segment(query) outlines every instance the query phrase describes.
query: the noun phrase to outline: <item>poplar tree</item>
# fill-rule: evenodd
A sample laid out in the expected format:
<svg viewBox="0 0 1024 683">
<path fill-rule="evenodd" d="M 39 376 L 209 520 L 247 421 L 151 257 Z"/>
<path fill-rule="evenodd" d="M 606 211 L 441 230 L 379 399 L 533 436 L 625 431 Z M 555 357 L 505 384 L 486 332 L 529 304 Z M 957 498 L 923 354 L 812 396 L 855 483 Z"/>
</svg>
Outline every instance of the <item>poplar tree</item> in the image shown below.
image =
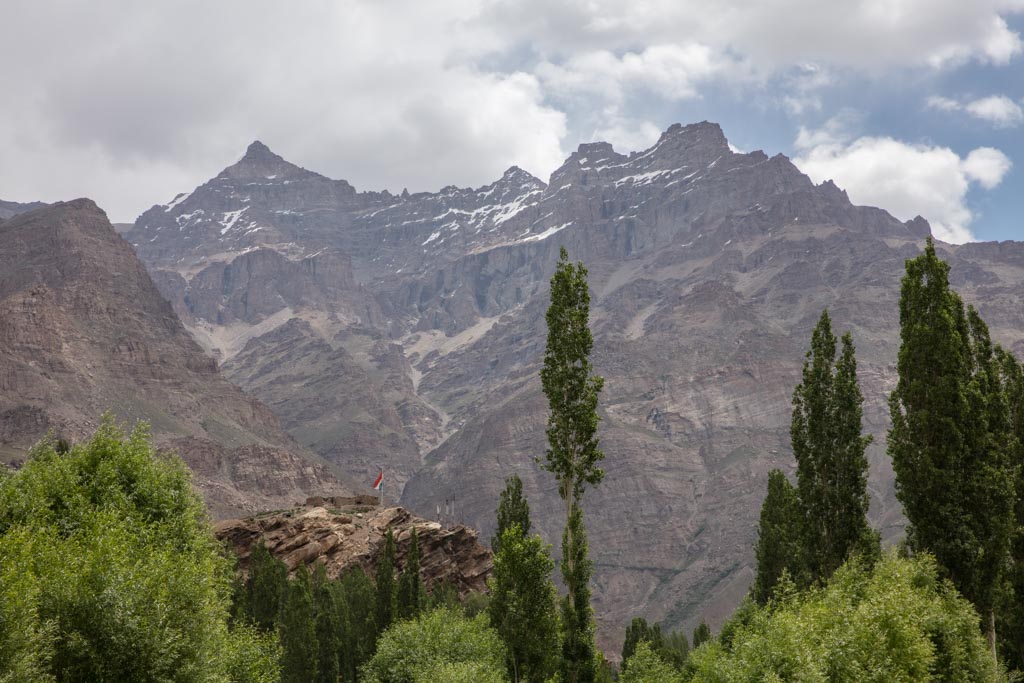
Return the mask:
<svg viewBox="0 0 1024 683">
<path fill-rule="evenodd" d="M 315 632 L 318 649 L 316 683 L 337 683 L 341 672 L 339 655 L 342 648 L 342 627 L 336 593 L 327 577 L 324 563 L 317 563 L 313 578 L 313 592 L 315 611 Z"/>
<path fill-rule="evenodd" d="M 986 327 L 974 310 L 967 314 L 959 296 L 948 287 L 949 265 L 937 257 L 931 238 L 923 254 L 907 261 L 901 288 L 900 309 L 901 345 L 898 360 L 898 383 L 890 398 L 891 427 L 887 445 L 896 475 L 896 491 L 909 521 L 908 544 L 913 550 L 929 550 L 948 573 L 956 587 L 982 614 L 985 631 L 995 655 L 995 605 L 1002 567 L 1008 553 L 1012 520 L 1013 488 L 1007 450 L 1009 424 Z"/>
<path fill-rule="evenodd" d="M 776 585 L 785 570 L 792 576 L 802 574 L 802 534 L 801 513 L 796 491 L 781 471 L 776 469 L 769 473 L 767 493 L 761 509 L 756 550 L 756 573 L 752 593 L 755 601 L 764 606 L 772 596 Z"/>
<path fill-rule="evenodd" d="M 349 624 L 348 637 L 344 639 L 344 653 L 341 664 L 344 681 L 356 681 L 359 668 L 373 656 L 378 631 L 376 621 L 376 591 L 375 586 L 359 566 L 344 573 L 339 582 L 341 592 L 344 596 L 344 610 Z"/>
<path fill-rule="evenodd" d="M 551 578 L 554 564 L 549 555 L 549 549 L 538 535 L 528 537 L 523 534 L 516 522 L 504 530 L 499 552 L 495 555 L 493 572 L 488 583 L 491 598 L 487 610 L 491 625 L 500 635 L 506 646 L 511 681 L 528 681 L 532 683 L 542 683 L 557 673 L 559 648 L 557 593 Z"/>
<path fill-rule="evenodd" d="M 378 634 L 383 633 L 394 621 L 397 611 L 397 591 L 394 567 L 396 551 L 394 537 L 392 531 L 388 529 L 385 536 L 384 548 L 379 559 L 376 574 L 376 628 Z"/>
<path fill-rule="evenodd" d="M 711 632 L 709 627 L 706 622 L 702 619 L 701 623 L 695 628 L 692 639 L 693 648 L 696 649 L 706 642 L 711 641 Z"/>
<path fill-rule="evenodd" d="M 422 610 L 424 598 L 424 593 L 420 573 L 420 559 L 417 529 L 413 528 L 410 535 L 410 546 L 399 582 L 397 597 L 398 615 L 400 619 L 409 619 L 416 618 Z"/>
<path fill-rule="evenodd" d="M 497 510 L 497 528 L 491 542 L 492 551 L 495 555 L 500 552 L 501 537 L 506 530 L 516 524 L 524 537 L 529 536 L 531 528 L 530 512 L 528 503 L 523 494 L 522 482 L 517 473 L 505 480 L 505 487 L 501 493 Z"/>
<path fill-rule="evenodd" d="M 625 672 L 629 665 L 629 660 L 634 654 L 640 643 L 646 642 L 654 652 L 659 653 L 664 645 L 664 638 L 659 625 L 650 626 L 644 617 L 634 617 L 627 628 L 623 645 L 621 671 Z"/>
<path fill-rule="evenodd" d="M 597 486 L 604 475 L 599 463 L 603 458 L 596 432 L 599 420 L 596 407 L 604 379 L 593 374 L 590 358 L 593 340 L 589 325 L 590 296 L 587 281 L 587 270 L 582 264 L 569 262 L 567 252 L 563 246 L 550 287 L 550 304 L 546 316 L 548 333 L 541 378 L 543 390 L 549 402 L 550 411 L 547 428 L 548 445 L 543 466 L 556 476 L 559 494 L 565 506 L 566 524 L 562 541 L 562 573 L 567 592 L 562 609 L 562 652 L 563 679 L 568 683 L 593 683 L 595 676 L 594 624 L 590 600 L 592 565 L 589 559 L 581 501 L 586 485 Z"/>
<path fill-rule="evenodd" d="M 282 609 L 279 627 L 282 650 L 281 665 L 281 683 L 308 683 L 316 680 L 319 649 L 316 630 L 314 605 L 308 572 L 304 566 L 300 566 L 295 579 L 289 582 L 286 599 Z"/>
<path fill-rule="evenodd" d="M 1014 514 L 1014 528 L 1011 540 L 1010 560 L 1006 589 L 1003 593 L 997 621 L 1000 638 L 1000 652 L 1008 668 L 1020 671 L 1024 669 L 1024 368 L 1011 353 L 996 347 L 997 361 L 1005 394 L 1011 430 L 1010 449 L 1011 468 L 1015 477 L 1016 504 Z"/>
<path fill-rule="evenodd" d="M 868 462 L 864 453 L 872 437 L 862 435 L 862 395 L 857 381 L 855 351 L 850 333 L 843 335 L 841 357 L 836 361 L 837 340 L 832 331 L 831 320 L 826 308 L 815 328 L 803 368 L 802 379 L 794 391 L 791 430 L 791 441 L 797 465 L 797 491 L 802 513 L 804 582 L 824 582 L 846 560 L 851 551 L 872 546 L 877 555 L 878 537 L 871 530 L 867 521 L 869 499 L 867 491 Z"/>
<path fill-rule="evenodd" d="M 253 551 L 250 558 L 246 606 L 250 617 L 257 626 L 266 631 L 274 629 L 288 588 L 288 571 L 286 565 L 272 556 L 261 539 Z"/>
</svg>

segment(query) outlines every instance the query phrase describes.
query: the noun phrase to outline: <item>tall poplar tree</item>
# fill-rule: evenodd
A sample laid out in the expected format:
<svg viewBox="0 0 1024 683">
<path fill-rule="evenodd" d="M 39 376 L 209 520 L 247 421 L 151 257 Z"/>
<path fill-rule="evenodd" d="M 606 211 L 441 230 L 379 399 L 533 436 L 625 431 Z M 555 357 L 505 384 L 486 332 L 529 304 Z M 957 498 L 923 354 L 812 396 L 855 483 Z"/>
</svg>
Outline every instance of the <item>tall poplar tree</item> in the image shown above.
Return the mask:
<svg viewBox="0 0 1024 683">
<path fill-rule="evenodd" d="M 634 617 L 626 630 L 621 657 L 621 672 L 625 672 L 628 668 L 630 659 L 634 654 L 639 644 L 646 641 L 655 653 L 660 653 L 664 645 L 664 637 L 658 624 L 651 627 L 643 617 Z"/>
<path fill-rule="evenodd" d="M 528 503 L 523 493 L 522 482 L 517 473 L 506 479 L 505 487 L 501 493 L 497 510 L 497 528 L 491 542 L 492 551 L 496 554 L 500 551 L 501 538 L 505 530 L 517 524 L 524 537 L 529 536 L 531 528 L 530 512 Z"/>
<path fill-rule="evenodd" d="M 309 574 L 305 567 L 301 565 L 295 578 L 289 582 L 285 601 L 281 613 L 279 627 L 282 650 L 281 665 L 281 683 L 308 683 L 316 680 L 319 649 L 317 640 L 314 605 Z"/>
<path fill-rule="evenodd" d="M 339 580 L 340 592 L 344 598 L 344 608 L 342 613 L 346 614 L 349 627 L 347 637 L 343 640 L 344 652 L 341 663 L 343 681 L 356 681 L 359 668 L 372 657 L 378 631 L 376 623 L 376 593 L 375 586 L 361 568 L 357 567 L 345 573 Z"/>
<path fill-rule="evenodd" d="M 286 565 L 272 556 L 261 539 L 251 554 L 248 580 L 246 586 L 247 599 L 246 604 L 248 612 L 254 623 L 262 629 L 268 631 L 275 628 L 288 588 L 288 571 Z"/>
<path fill-rule="evenodd" d="M 710 641 L 712 637 L 710 629 L 706 622 L 702 619 L 699 625 L 695 628 L 692 638 L 693 649 L 696 649 L 706 642 Z"/>
<path fill-rule="evenodd" d="M 424 592 L 420 575 L 420 556 L 417 530 L 412 528 L 410 538 L 410 545 L 399 581 L 397 597 L 398 615 L 400 619 L 412 619 L 417 617 L 423 608 Z"/>
<path fill-rule="evenodd" d="M 930 551 L 949 574 L 955 585 L 978 608 L 994 654 L 996 632 L 994 610 L 1001 570 L 1008 553 L 1012 520 L 1013 488 L 1007 450 L 1009 418 L 995 366 L 987 329 L 976 312 L 967 313 L 959 296 L 949 288 L 949 266 L 937 256 L 933 241 L 929 239 L 924 253 L 907 261 L 901 288 L 900 309 L 901 344 L 898 361 L 899 382 L 890 397 L 891 428 L 887 445 L 896 475 L 896 491 L 909 521 L 908 543 L 912 549 Z"/>
<path fill-rule="evenodd" d="M 593 683 L 595 676 L 594 624 L 590 600 L 592 565 L 589 559 L 581 501 L 586 486 L 599 484 L 604 474 L 598 463 L 603 459 L 596 433 L 599 420 L 596 407 L 604 379 L 593 374 L 590 356 L 593 340 L 589 325 L 590 296 L 587 281 L 587 270 L 581 263 L 571 264 L 564 246 L 550 285 L 550 304 L 546 316 L 548 334 L 541 379 L 550 409 L 547 428 L 548 445 L 543 466 L 555 475 L 566 512 L 566 525 L 562 541 L 562 573 L 567 591 L 562 610 L 563 677 L 566 683 Z"/>
<path fill-rule="evenodd" d="M 376 626 L 378 634 L 383 633 L 394 621 L 397 611 L 397 590 L 395 572 L 395 562 L 396 550 L 393 532 L 389 528 L 385 536 L 385 544 L 378 563 L 376 575 Z"/>
<path fill-rule="evenodd" d="M 506 646 L 510 676 L 513 682 L 543 683 L 558 672 L 559 642 L 557 604 L 557 593 L 551 578 L 554 564 L 549 555 L 549 549 L 538 535 L 525 536 L 515 522 L 503 532 L 499 552 L 495 555 L 493 572 L 488 583 L 491 598 L 486 609 L 491 625 L 500 635 Z"/>
<path fill-rule="evenodd" d="M 781 471 L 776 469 L 769 473 L 767 493 L 761 509 L 756 550 L 756 573 L 752 592 L 754 600 L 761 605 L 766 604 L 772 596 L 776 585 L 784 570 L 793 576 L 802 574 L 802 541 L 803 533 L 801 512 L 796 491 Z"/>
<path fill-rule="evenodd" d="M 318 649 L 316 683 L 337 683 L 341 672 L 339 656 L 342 650 L 343 633 L 337 594 L 327 577 L 324 563 L 318 562 L 314 571 L 313 582 L 313 593 L 315 612 L 315 631 Z"/>
<path fill-rule="evenodd" d="M 997 620 L 1000 639 L 1000 652 L 1008 668 L 1024 672 L 1024 368 L 1011 353 L 997 347 L 996 351 L 1001 380 L 1005 393 L 1011 431 L 1010 452 L 1011 468 L 1015 478 L 1016 503 L 1014 513 L 1014 528 L 1011 538 L 1010 560 L 1006 589 L 1003 594 Z"/>
<path fill-rule="evenodd" d="M 837 340 L 832 330 L 830 317 L 826 308 L 815 328 L 803 368 L 802 379 L 794 391 L 791 430 L 791 441 L 797 465 L 797 492 L 803 516 L 803 574 L 791 571 L 795 577 L 808 582 L 824 582 L 856 549 L 871 548 L 877 553 L 878 538 L 868 526 L 867 460 L 864 452 L 872 437 L 862 435 L 862 398 L 856 373 L 855 349 L 849 332 L 842 337 L 842 355 L 836 360 Z"/>
</svg>

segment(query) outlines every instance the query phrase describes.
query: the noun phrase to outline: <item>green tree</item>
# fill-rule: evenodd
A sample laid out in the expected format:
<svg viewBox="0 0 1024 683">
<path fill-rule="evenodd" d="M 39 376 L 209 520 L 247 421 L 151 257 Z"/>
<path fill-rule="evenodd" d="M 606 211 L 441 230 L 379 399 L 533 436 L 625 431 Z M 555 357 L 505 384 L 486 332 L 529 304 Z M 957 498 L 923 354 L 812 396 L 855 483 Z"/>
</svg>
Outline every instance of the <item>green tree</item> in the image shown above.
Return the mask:
<svg viewBox="0 0 1024 683">
<path fill-rule="evenodd" d="M 228 628 L 232 569 L 212 533 L 203 504 L 192 489 L 187 468 L 175 457 L 156 456 L 146 426 L 138 426 L 127 439 L 111 418 L 106 416 L 92 438 L 60 454 L 49 441 L 36 446 L 21 470 L 0 477 L 0 679 L 12 681 L 266 681 L 277 677 L 276 648 L 272 639 L 239 625 Z"/>
<path fill-rule="evenodd" d="M 285 564 L 272 556 L 262 539 L 251 553 L 248 580 L 246 584 L 246 597 L 245 604 L 248 615 L 257 626 L 266 631 L 275 630 L 283 599 L 288 589 L 288 571 Z"/>
<path fill-rule="evenodd" d="M 621 683 L 682 683 L 683 679 L 679 672 L 659 655 L 656 647 L 647 640 L 640 640 L 636 645 L 635 653 L 630 656 L 628 668 L 624 667 L 620 679 Z"/>
<path fill-rule="evenodd" d="M 385 537 L 384 547 L 379 557 L 376 575 L 376 626 L 378 634 L 384 632 L 395 619 L 397 612 L 397 590 L 394 565 L 395 566 L 396 547 L 392 531 L 388 528 Z"/>
<path fill-rule="evenodd" d="M 315 634 L 318 649 L 316 683 L 337 683 L 341 674 L 342 640 L 344 635 L 337 592 L 327 577 L 323 562 L 318 562 L 314 571 L 313 582 L 313 594 L 315 617 Z"/>
<path fill-rule="evenodd" d="M 664 647 L 664 639 L 659 625 L 650 626 L 643 617 L 634 617 L 626 630 L 622 653 L 622 672 L 628 668 L 630 659 L 636 651 L 638 645 L 643 642 L 648 643 L 654 652 L 658 652 Z"/>
<path fill-rule="evenodd" d="M 550 410 L 547 427 L 548 446 L 543 467 L 556 476 L 559 494 L 565 504 L 566 524 L 562 542 L 562 573 L 567 592 L 562 609 L 562 647 L 563 677 L 567 683 L 592 683 L 595 675 L 594 623 L 590 601 L 590 582 L 592 567 L 588 553 L 581 501 L 586 486 L 599 484 L 604 474 L 599 464 L 603 457 L 596 434 L 599 419 L 596 408 L 604 379 L 593 374 L 590 358 L 593 340 L 589 325 L 590 296 L 587 281 L 587 270 L 581 263 L 571 264 L 564 246 L 550 285 L 550 304 L 546 316 L 548 333 L 541 379 Z"/>
<path fill-rule="evenodd" d="M 1009 668 L 1024 672 L 1024 370 L 1013 355 L 1000 348 L 996 348 L 997 360 L 1006 397 L 1006 402 L 1012 431 L 1009 448 L 1015 481 L 1016 501 L 1014 519 L 1014 530 L 1011 540 L 1010 563 L 1007 575 L 1007 585 L 1001 596 L 997 623 L 1000 637 L 999 652 Z"/>
<path fill-rule="evenodd" d="M 796 491 L 780 470 L 772 470 L 769 474 L 766 498 L 762 505 L 758 530 L 758 539 L 755 551 L 756 561 L 756 572 L 752 592 L 754 599 L 760 604 L 766 604 L 772 596 L 776 585 L 785 570 L 792 576 L 802 571 L 802 517 Z"/>
<path fill-rule="evenodd" d="M 870 555 L 877 555 L 878 537 L 869 527 L 867 520 L 869 500 L 867 489 L 868 463 L 864 452 L 873 437 L 862 435 L 862 397 L 857 377 L 855 351 L 850 333 L 843 335 L 841 356 L 836 360 L 837 340 L 832 330 L 830 317 L 826 308 L 813 332 L 811 345 L 804 363 L 802 381 L 794 390 L 791 429 L 791 441 L 797 464 L 797 495 L 803 515 L 803 572 L 791 571 L 794 576 L 812 582 L 826 580 L 847 558 L 851 552 L 867 550 Z"/>
<path fill-rule="evenodd" d="M 500 545 L 502 536 L 505 530 L 515 524 L 519 526 L 523 536 L 529 536 L 531 528 L 530 512 L 528 503 L 523 493 L 522 482 L 517 473 L 506 479 L 505 487 L 501 493 L 496 515 L 497 519 L 497 528 L 491 542 L 492 551 L 496 556 L 500 551 Z"/>
<path fill-rule="evenodd" d="M 614 683 L 617 679 L 614 669 L 599 650 L 595 662 L 595 683 Z M 553 676 L 549 683 L 554 683 L 557 679 Z"/>
<path fill-rule="evenodd" d="M 294 579 L 289 582 L 285 600 L 282 609 L 279 623 L 280 639 L 283 651 L 281 663 L 282 667 L 281 677 L 282 683 L 308 683 L 317 680 L 318 661 L 320 649 L 317 638 L 317 623 L 309 574 L 304 565 L 298 570 Z"/>
<path fill-rule="evenodd" d="M 360 679 L 364 683 L 430 683 L 434 681 L 505 681 L 505 653 L 500 637 L 488 626 L 485 614 L 471 619 L 454 610 L 440 609 L 420 615 L 417 619 L 397 623 L 385 632 L 379 640 L 376 653 L 362 669 Z"/>
<path fill-rule="evenodd" d="M 549 550 L 538 535 L 525 537 L 517 522 L 505 529 L 499 544 L 500 549 L 494 559 L 494 570 L 488 582 L 491 598 L 487 610 L 491 625 L 502 638 L 508 652 L 508 669 L 512 680 L 542 683 L 558 671 L 558 637 L 557 593 L 551 578 L 554 564 L 549 555 Z"/>
<path fill-rule="evenodd" d="M 670 664 L 676 669 L 681 671 L 686 663 L 689 653 L 690 648 L 688 639 L 686 635 L 683 631 L 679 630 L 664 635 L 663 640 L 664 643 L 659 653 L 666 662 Z"/>
<path fill-rule="evenodd" d="M 343 653 L 341 660 L 343 679 L 347 681 L 355 681 L 360 667 L 373 656 L 378 631 L 376 621 L 376 599 L 377 593 L 374 585 L 360 567 L 356 567 L 343 574 L 338 583 L 341 597 L 342 613 L 346 614 L 349 627 L 346 632 L 348 636 L 343 641 Z"/>
<path fill-rule="evenodd" d="M 986 327 L 974 311 L 967 313 L 959 296 L 948 287 L 949 266 L 938 257 L 930 238 L 923 254 L 907 261 L 901 288 L 900 307 L 901 345 L 898 360 L 898 383 L 890 398 L 891 427 L 887 444 L 896 475 L 896 491 L 909 521 L 908 544 L 913 550 L 930 550 L 949 574 L 956 586 L 985 615 L 986 629 L 994 655 L 995 635 L 994 609 L 1012 531 L 1013 482 L 1009 460 L 1009 420 Z"/>
<path fill-rule="evenodd" d="M 735 631 L 730 648 L 714 640 L 691 653 L 689 663 L 693 683 L 716 683 L 730 681 L 789 681 L 979 683 L 1000 680 L 981 633 L 977 614 L 948 581 L 940 580 L 934 558 L 924 553 L 907 560 L 887 551 L 872 565 L 854 559 L 839 569 L 824 587 L 794 592 L 764 608 L 755 608 L 745 626 Z"/>
<path fill-rule="evenodd" d="M 418 536 L 417 531 L 414 527 L 411 531 L 409 548 L 402 573 L 400 577 L 397 595 L 397 608 L 399 618 L 404 619 L 415 618 L 423 608 L 424 598 L 424 592 L 420 575 L 420 562 Z"/>
<path fill-rule="evenodd" d="M 458 589 L 449 577 L 446 577 L 435 583 L 429 595 L 427 602 L 427 609 L 433 610 L 442 607 L 456 609 L 461 606 Z"/>
<path fill-rule="evenodd" d="M 695 650 L 705 643 L 711 641 L 712 635 L 709 627 L 703 618 L 699 625 L 695 628 L 692 639 L 692 643 Z"/>
</svg>

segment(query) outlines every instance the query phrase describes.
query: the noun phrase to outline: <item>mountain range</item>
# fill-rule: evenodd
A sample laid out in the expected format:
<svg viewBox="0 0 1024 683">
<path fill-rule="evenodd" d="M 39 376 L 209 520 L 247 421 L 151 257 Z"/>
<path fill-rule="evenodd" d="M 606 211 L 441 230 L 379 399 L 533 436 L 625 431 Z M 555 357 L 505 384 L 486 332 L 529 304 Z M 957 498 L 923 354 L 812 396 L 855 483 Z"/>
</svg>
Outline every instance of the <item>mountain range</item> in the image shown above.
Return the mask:
<svg viewBox="0 0 1024 683">
<path fill-rule="evenodd" d="M 757 517 L 770 468 L 794 469 L 789 443 L 790 400 L 815 321 L 827 306 L 838 330 L 853 332 L 866 402 L 865 426 L 876 438 L 870 450 L 872 521 L 889 541 L 899 538 L 904 524 L 885 451 L 886 393 L 894 386 L 898 331 L 897 301 L 904 260 L 918 253 L 931 229 L 922 218 L 904 222 L 877 208 L 857 206 L 832 181 L 816 185 L 784 156 L 734 152 L 717 124 L 672 125 L 650 149 L 623 155 L 605 143 L 582 144 L 545 182 L 514 166 L 490 185 L 416 193 L 365 192 L 292 164 L 255 141 L 240 160 L 203 185 L 144 212 L 124 234 L 170 307 L 161 310 L 166 330 L 175 316 L 189 335 L 174 334 L 195 358 L 216 358 L 208 365 L 270 409 L 306 463 L 318 459 L 366 484 L 384 466 L 386 497 L 432 519 L 440 507 L 489 536 L 503 479 L 516 472 L 523 479 L 537 530 L 557 546 L 563 522 L 553 480 L 535 461 L 544 454 L 547 407 L 537 378 L 544 347 L 548 282 L 562 246 L 590 269 L 595 370 L 606 378 L 600 409 L 605 480 L 583 500 L 595 567 L 594 594 L 601 644 L 612 649 L 632 615 L 691 629 L 701 618 L 716 626 L 731 612 L 751 582 Z M 997 342 L 1024 353 L 1024 312 L 1018 298 L 1024 278 L 1024 244 L 939 245 L 952 267 L 952 283 L 987 319 Z M 216 413 L 226 404 L 202 399 L 195 406 Z"/>
</svg>

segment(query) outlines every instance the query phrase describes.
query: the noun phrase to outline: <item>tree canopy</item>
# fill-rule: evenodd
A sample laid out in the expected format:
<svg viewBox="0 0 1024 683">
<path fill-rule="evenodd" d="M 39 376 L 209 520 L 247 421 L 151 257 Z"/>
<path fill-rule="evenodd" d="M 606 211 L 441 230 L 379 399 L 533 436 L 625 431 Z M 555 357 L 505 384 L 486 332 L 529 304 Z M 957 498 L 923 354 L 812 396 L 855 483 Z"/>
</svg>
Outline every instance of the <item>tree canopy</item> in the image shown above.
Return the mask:
<svg viewBox="0 0 1024 683">
<path fill-rule="evenodd" d="M 792 587 L 780 593 L 767 607 L 757 608 L 736 628 L 728 647 L 715 639 L 690 654 L 690 665 L 694 683 L 722 683 L 736 681 L 782 681 L 974 683 L 992 682 L 997 673 L 980 630 L 978 614 L 948 581 L 941 580 L 935 560 L 926 553 L 906 560 L 890 550 L 871 569 L 855 560 L 838 569 L 826 586 L 801 592 Z"/>
<path fill-rule="evenodd" d="M 22 470 L 0 477 L 0 595 L 5 596 L 0 610 L 0 666 L 7 681 L 274 681 L 278 676 L 274 641 L 244 626 L 228 629 L 232 571 L 212 534 L 202 502 L 191 489 L 188 471 L 178 459 L 155 454 L 146 426 L 138 426 L 127 439 L 111 417 L 106 417 L 91 439 L 60 454 L 49 441 L 36 445 Z"/>
</svg>

